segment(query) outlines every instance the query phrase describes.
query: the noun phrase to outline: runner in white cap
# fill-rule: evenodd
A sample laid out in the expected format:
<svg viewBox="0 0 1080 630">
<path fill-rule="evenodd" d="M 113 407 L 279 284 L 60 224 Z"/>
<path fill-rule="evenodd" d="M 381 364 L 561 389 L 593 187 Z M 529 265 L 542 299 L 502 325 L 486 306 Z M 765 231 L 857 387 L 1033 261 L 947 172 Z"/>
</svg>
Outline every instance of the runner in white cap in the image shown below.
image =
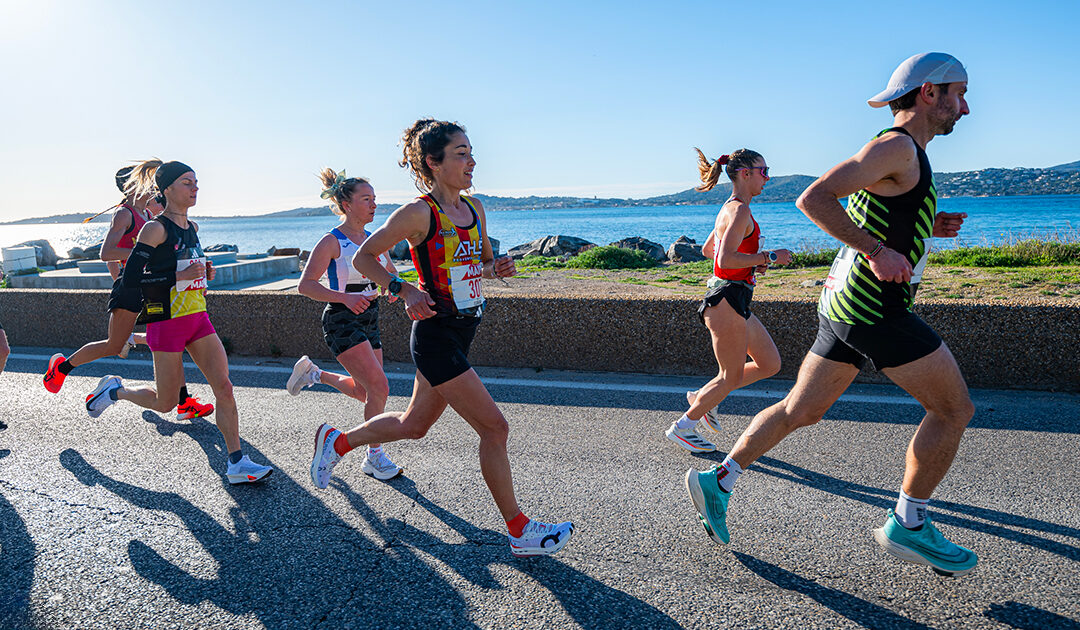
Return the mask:
<svg viewBox="0 0 1080 630">
<path fill-rule="evenodd" d="M 959 61 L 943 53 L 928 53 L 909 58 L 893 74 L 886 89 L 868 101 L 874 107 L 889 105 L 894 115 L 894 126 L 880 133 L 851 158 L 839 164 L 808 187 L 796 205 L 821 228 L 844 243 L 833 264 L 819 302 L 819 327 L 816 341 L 801 366 L 797 381 L 785 399 L 758 414 L 721 464 L 706 472 L 688 471 L 685 484 L 708 534 L 717 542 L 729 542 L 726 513 L 733 486 L 740 473 L 796 429 L 816 423 L 849 386 L 867 361 L 912 395 L 925 407 L 926 413 L 907 449 L 906 468 L 895 510 L 889 510 L 884 526 L 873 531 L 876 540 L 891 554 L 947 575 L 962 575 L 975 568 L 976 554 L 943 538 L 926 514 L 929 497 L 948 471 L 974 408 L 956 361 L 936 333 L 911 311 L 914 291 L 925 262 L 930 237 L 955 237 L 966 215 L 937 212 L 935 184 L 924 146 L 936 136 L 951 133 L 955 123 L 970 111 L 965 100 L 968 76 Z M 838 200 L 847 196 L 846 210 Z"/>
</svg>

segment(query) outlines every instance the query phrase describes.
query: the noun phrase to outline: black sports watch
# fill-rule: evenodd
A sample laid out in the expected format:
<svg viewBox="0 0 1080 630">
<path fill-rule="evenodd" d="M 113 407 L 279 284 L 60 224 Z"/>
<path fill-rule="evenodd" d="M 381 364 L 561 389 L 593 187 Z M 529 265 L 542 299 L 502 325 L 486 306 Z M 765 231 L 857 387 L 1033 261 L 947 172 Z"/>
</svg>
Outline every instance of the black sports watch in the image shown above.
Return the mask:
<svg viewBox="0 0 1080 630">
<path fill-rule="evenodd" d="M 400 292 L 403 288 L 403 282 L 401 278 L 394 276 L 388 284 L 387 287 L 388 292 L 393 296 L 398 297 Z"/>
</svg>

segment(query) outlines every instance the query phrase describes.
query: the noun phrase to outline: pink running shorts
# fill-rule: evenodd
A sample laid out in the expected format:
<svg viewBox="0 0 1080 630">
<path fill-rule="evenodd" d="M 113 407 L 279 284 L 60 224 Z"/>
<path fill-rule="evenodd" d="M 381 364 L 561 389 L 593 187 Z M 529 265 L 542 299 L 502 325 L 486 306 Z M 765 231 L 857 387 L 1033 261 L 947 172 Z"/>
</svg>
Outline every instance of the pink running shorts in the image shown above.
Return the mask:
<svg viewBox="0 0 1080 630">
<path fill-rule="evenodd" d="M 148 323 L 146 327 L 146 336 L 147 344 L 152 351 L 165 352 L 183 352 L 188 344 L 209 335 L 216 333 L 206 311 L 202 311 L 163 321 Z"/>
</svg>

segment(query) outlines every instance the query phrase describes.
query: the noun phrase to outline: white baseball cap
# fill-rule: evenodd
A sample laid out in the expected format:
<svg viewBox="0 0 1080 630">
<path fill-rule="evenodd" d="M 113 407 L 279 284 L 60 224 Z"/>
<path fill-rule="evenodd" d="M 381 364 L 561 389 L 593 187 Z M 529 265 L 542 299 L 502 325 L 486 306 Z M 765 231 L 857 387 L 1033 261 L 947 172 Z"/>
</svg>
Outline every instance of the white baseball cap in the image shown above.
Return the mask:
<svg viewBox="0 0 1080 630">
<path fill-rule="evenodd" d="M 886 106 L 889 102 L 921 86 L 925 83 L 940 84 L 969 81 L 966 70 L 959 60 L 947 53 L 931 52 L 912 56 L 899 65 L 890 78 L 886 89 L 868 100 L 869 106 L 877 108 Z"/>
</svg>

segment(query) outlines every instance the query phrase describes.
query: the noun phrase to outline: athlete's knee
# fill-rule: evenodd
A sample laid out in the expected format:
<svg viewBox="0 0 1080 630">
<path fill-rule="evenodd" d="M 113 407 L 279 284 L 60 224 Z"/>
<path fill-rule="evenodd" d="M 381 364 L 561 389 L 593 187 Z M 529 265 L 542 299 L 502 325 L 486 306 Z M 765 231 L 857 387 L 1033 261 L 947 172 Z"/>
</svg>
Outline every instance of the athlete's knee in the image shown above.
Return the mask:
<svg viewBox="0 0 1080 630">
<path fill-rule="evenodd" d="M 778 405 L 784 415 L 784 421 L 792 430 L 813 425 L 818 423 L 824 416 L 824 410 L 819 410 L 805 407 L 794 402 L 787 398 Z"/>
<path fill-rule="evenodd" d="M 961 427 L 966 427 L 974 415 L 975 409 L 973 402 L 967 394 L 962 396 L 950 397 L 943 401 L 933 410 L 946 419 L 950 424 Z"/>
<path fill-rule="evenodd" d="M 505 445 L 509 436 L 509 426 L 501 412 L 497 412 L 497 416 L 492 417 L 482 424 L 478 429 L 481 440 Z"/>
<path fill-rule="evenodd" d="M 426 436 L 433 423 L 428 419 L 415 416 L 405 415 L 401 420 L 402 435 L 403 439 L 420 439 Z"/>
<path fill-rule="evenodd" d="M 117 340 L 110 337 L 106 342 L 106 355 L 116 355 L 120 353 L 126 345 L 127 341 L 126 339 Z"/>
<path fill-rule="evenodd" d="M 778 353 L 763 357 L 759 360 L 756 360 L 757 365 L 763 375 L 763 378 L 768 378 L 773 376 L 779 372 L 781 367 L 781 360 Z"/>
<path fill-rule="evenodd" d="M 230 378 L 226 377 L 218 381 L 210 383 L 212 389 L 217 400 L 230 400 L 234 398 L 233 385 Z"/>
<path fill-rule="evenodd" d="M 0 339 L 0 362 L 6 361 L 10 354 L 10 349 L 8 345 L 4 339 Z"/>
<path fill-rule="evenodd" d="M 389 395 L 388 381 L 384 378 L 380 379 L 376 379 L 375 382 L 368 383 L 365 389 L 368 403 L 375 402 L 385 405 Z"/>
</svg>

